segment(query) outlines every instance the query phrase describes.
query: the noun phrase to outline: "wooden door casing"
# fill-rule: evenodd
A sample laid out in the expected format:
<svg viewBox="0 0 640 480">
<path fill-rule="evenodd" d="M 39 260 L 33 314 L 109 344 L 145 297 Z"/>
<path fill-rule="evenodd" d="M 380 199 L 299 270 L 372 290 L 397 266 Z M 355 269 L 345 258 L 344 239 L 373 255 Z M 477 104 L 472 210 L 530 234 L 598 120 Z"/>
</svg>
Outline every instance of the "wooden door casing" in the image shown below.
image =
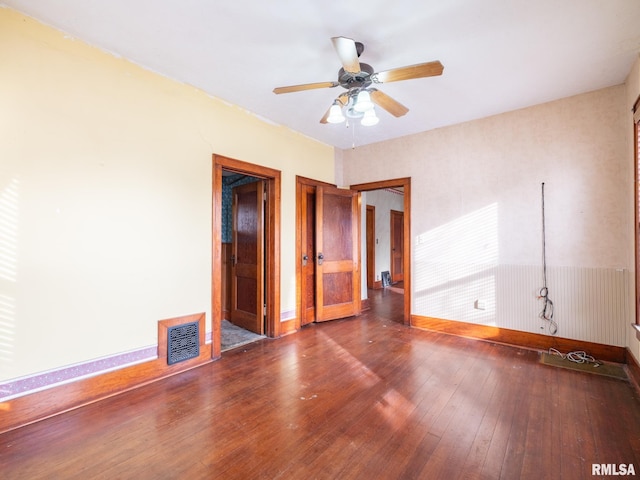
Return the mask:
<svg viewBox="0 0 640 480">
<path fill-rule="evenodd" d="M 410 220 L 411 216 L 411 180 L 408 176 L 403 178 L 399 178 L 351 185 L 350 188 L 360 192 L 364 192 L 389 188 L 401 188 L 404 194 L 403 209 L 404 220 L 403 233 L 404 244 L 403 253 L 404 258 L 403 262 L 404 292 L 404 297 L 403 320 L 406 325 L 411 325 L 412 321 L 411 306 L 412 306 L 411 251 L 411 224 Z"/>
<path fill-rule="evenodd" d="M 640 325 L 640 97 L 633 106 L 634 126 L 634 186 L 635 212 L 634 216 L 635 220 L 635 263 L 636 267 L 635 272 L 635 290 L 636 316 L 635 321 L 636 325 Z M 640 330 L 635 334 L 640 341 Z"/>
<path fill-rule="evenodd" d="M 277 338 L 282 334 L 281 309 L 281 248 L 280 244 L 281 218 L 281 172 L 275 169 L 216 154 L 212 154 L 212 213 L 211 318 L 211 354 L 214 359 L 221 358 L 221 324 L 223 316 L 221 279 L 222 275 L 222 251 L 223 173 L 228 172 L 244 174 L 263 179 L 266 187 L 264 224 L 265 228 L 265 302 L 266 306 L 265 325 L 265 335 L 271 338 Z"/>
</svg>

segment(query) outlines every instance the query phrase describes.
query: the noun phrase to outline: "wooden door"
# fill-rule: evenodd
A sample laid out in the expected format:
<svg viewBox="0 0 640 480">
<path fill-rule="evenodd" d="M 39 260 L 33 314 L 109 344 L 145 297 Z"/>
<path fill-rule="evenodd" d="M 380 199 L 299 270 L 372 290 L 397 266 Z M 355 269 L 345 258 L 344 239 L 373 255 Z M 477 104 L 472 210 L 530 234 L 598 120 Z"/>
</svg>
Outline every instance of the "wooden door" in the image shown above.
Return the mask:
<svg viewBox="0 0 640 480">
<path fill-rule="evenodd" d="M 367 253 L 366 251 L 367 259 L 367 288 L 373 289 L 375 285 L 375 217 L 375 206 L 367 205 L 366 208 L 366 243 Z"/>
<path fill-rule="evenodd" d="M 307 185 L 301 187 L 300 199 L 302 216 L 302 224 L 300 229 L 301 263 L 301 326 L 314 322 L 316 317 L 315 307 L 316 301 L 316 286 L 315 277 L 316 273 L 315 262 L 315 247 L 316 201 L 315 203 L 316 190 L 315 186 Z"/>
<path fill-rule="evenodd" d="M 264 335 L 264 180 L 233 188 L 233 231 L 232 266 L 231 322 L 246 329 L 259 334 Z"/>
<path fill-rule="evenodd" d="M 390 229 L 391 251 L 391 282 L 394 283 L 404 281 L 403 269 L 404 259 L 404 216 L 403 212 L 392 210 L 390 212 L 391 222 Z"/>
<path fill-rule="evenodd" d="M 360 197 L 358 192 L 332 187 L 318 186 L 316 192 L 316 321 L 325 321 L 360 314 L 360 273 L 359 260 L 360 254 L 359 211 Z"/>
</svg>

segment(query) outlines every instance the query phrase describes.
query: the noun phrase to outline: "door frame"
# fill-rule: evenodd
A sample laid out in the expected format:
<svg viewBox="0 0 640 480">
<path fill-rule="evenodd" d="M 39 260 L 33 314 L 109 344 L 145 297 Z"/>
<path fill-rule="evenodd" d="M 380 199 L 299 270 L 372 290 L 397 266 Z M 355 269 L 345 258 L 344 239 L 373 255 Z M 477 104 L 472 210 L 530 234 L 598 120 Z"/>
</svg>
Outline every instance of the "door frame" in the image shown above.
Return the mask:
<svg viewBox="0 0 640 480">
<path fill-rule="evenodd" d="M 280 298 L 281 274 L 280 270 L 281 194 L 281 171 L 219 155 L 213 153 L 212 238 L 212 267 L 211 294 L 212 304 L 211 308 L 212 316 L 212 358 L 220 358 L 221 352 L 222 290 L 221 286 L 222 270 L 222 174 L 223 170 L 248 175 L 265 180 L 266 187 L 265 226 L 264 230 L 265 240 L 265 295 L 266 308 L 265 331 L 267 337 L 275 338 L 280 336 Z"/>
<path fill-rule="evenodd" d="M 404 245 L 403 271 L 404 277 L 404 325 L 411 325 L 411 278 L 411 227 L 410 223 L 411 199 L 411 178 L 408 177 L 351 185 L 349 188 L 360 192 L 384 189 L 389 188 L 403 188 L 404 193 L 403 197 L 404 203 L 403 202 L 404 219 L 403 223 Z"/>
</svg>

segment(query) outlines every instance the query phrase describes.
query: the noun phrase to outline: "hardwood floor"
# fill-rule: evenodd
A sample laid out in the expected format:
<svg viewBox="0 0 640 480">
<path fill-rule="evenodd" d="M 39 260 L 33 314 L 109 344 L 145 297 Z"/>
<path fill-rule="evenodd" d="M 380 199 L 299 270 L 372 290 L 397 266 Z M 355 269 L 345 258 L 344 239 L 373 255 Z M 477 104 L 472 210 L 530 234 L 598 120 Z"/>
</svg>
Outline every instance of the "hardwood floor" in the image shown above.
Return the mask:
<svg viewBox="0 0 640 480">
<path fill-rule="evenodd" d="M 0 476 L 4 479 L 219 479 L 442 479 L 592 478 L 592 464 L 634 464 L 636 475 L 640 475 L 640 400 L 628 382 L 541 365 L 537 352 L 408 328 L 402 324 L 402 296 L 392 292 L 372 291 L 371 310 L 361 317 L 310 325 L 298 333 L 274 340 L 267 339 L 225 353 L 219 361 L 0 436 Z"/>
</svg>

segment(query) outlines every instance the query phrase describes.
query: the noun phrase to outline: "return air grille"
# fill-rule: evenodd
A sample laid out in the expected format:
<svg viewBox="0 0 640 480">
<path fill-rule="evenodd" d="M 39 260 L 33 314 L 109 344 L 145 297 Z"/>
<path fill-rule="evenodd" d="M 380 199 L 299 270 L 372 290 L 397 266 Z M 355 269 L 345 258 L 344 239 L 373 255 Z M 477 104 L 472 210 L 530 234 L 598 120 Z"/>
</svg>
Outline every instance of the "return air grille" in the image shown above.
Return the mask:
<svg viewBox="0 0 640 480">
<path fill-rule="evenodd" d="M 193 358 L 199 357 L 199 345 L 198 322 L 193 322 L 167 328 L 167 363 L 170 365 Z"/>
</svg>

